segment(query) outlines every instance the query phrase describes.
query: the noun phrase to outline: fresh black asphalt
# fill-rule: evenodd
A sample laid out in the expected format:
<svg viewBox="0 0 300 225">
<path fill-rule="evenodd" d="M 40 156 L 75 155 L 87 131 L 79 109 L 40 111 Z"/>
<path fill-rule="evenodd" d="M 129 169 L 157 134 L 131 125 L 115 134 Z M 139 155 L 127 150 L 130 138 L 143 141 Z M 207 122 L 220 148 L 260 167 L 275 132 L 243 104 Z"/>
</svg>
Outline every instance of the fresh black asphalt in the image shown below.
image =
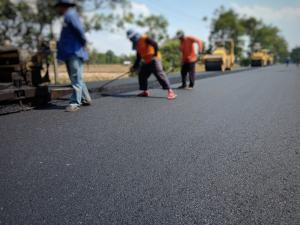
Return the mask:
<svg viewBox="0 0 300 225">
<path fill-rule="evenodd" d="M 300 220 L 300 163 L 299 159 L 300 147 L 300 70 L 294 66 L 287 67 L 279 65 L 243 72 L 196 81 L 198 86 L 192 91 L 178 90 L 178 99 L 174 101 L 165 100 L 165 91 L 153 89 L 151 98 L 136 98 L 132 92 L 95 99 L 92 107 L 82 108 L 80 112 L 72 114 L 63 111 L 64 102 L 59 102 L 53 107 L 0 117 L 0 225 L 87 225 L 91 224 L 118 225 L 169 224 L 173 225 L 208 224 L 225 224 L 298 225 Z"/>
</svg>

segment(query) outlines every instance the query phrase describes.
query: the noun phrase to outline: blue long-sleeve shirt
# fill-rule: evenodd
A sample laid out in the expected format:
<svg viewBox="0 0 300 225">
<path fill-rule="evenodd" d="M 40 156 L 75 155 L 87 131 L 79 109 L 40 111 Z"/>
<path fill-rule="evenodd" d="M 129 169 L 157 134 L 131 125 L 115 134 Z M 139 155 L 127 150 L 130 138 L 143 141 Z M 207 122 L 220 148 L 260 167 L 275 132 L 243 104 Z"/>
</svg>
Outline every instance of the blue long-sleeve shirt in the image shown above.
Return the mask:
<svg viewBox="0 0 300 225">
<path fill-rule="evenodd" d="M 79 16 L 75 9 L 68 9 L 64 15 L 64 21 L 63 26 L 58 44 L 58 53 L 57 58 L 60 60 L 64 61 L 73 56 L 76 56 L 83 59 L 85 62 L 88 58 L 88 54 L 85 50 L 85 46 L 87 42 L 85 35 L 84 29 L 79 17 Z"/>
</svg>

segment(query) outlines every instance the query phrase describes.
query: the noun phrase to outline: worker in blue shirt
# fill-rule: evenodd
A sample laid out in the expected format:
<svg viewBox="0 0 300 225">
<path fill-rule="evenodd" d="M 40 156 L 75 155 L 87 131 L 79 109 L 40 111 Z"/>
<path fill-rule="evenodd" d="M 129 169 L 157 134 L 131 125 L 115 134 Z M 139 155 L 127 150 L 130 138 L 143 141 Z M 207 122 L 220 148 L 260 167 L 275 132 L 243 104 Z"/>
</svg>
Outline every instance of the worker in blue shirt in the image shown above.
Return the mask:
<svg viewBox="0 0 300 225">
<path fill-rule="evenodd" d="M 58 52 L 57 57 L 60 60 L 65 62 L 67 69 L 72 85 L 73 89 L 73 93 L 71 97 L 69 106 L 66 109 L 66 111 L 71 112 L 75 112 L 79 110 L 81 105 L 86 106 L 91 105 L 91 98 L 86 85 L 83 79 L 83 65 L 86 60 L 88 60 L 88 54 L 85 49 L 87 42 L 84 31 L 83 26 L 81 22 L 78 14 L 75 9 L 76 3 L 70 0 L 58 0 L 55 7 L 59 15 L 64 16 L 63 26 L 57 48 L 58 48 Z"/>
</svg>

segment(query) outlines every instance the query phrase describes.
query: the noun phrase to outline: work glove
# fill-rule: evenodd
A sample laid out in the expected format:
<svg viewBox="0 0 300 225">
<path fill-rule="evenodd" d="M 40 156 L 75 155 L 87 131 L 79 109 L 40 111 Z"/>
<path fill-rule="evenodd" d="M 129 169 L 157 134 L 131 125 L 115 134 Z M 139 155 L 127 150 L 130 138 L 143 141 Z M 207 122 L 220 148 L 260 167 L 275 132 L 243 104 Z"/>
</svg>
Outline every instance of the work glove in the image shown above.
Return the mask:
<svg viewBox="0 0 300 225">
<path fill-rule="evenodd" d="M 151 60 L 153 62 L 157 60 L 157 57 L 155 56 L 153 56 Z"/>
<path fill-rule="evenodd" d="M 135 73 L 137 70 L 137 68 L 135 67 L 131 67 L 130 69 L 130 73 Z"/>
</svg>

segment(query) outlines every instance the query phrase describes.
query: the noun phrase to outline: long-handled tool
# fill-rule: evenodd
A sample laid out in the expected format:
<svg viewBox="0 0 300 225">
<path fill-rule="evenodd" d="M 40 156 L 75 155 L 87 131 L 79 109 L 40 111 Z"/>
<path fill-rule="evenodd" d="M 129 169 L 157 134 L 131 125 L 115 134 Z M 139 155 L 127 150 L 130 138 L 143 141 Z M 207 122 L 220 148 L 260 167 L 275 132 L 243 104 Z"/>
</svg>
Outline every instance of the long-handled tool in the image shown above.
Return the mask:
<svg viewBox="0 0 300 225">
<path fill-rule="evenodd" d="M 99 90 L 97 91 L 101 92 L 105 90 L 103 89 L 112 83 L 131 73 L 131 71 L 129 71 L 127 72 L 122 74 L 117 77 L 116 78 L 105 83 L 97 89 Z M 167 74 L 168 74 L 173 71 L 173 67 L 169 69 L 166 73 Z"/>
<path fill-rule="evenodd" d="M 114 82 L 131 73 L 130 71 L 129 71 L 125 73 L 120 75 L 112 80 L 109 81 L 104 84 L 100 87 L 99 87 L 98 91 L 101 92 L 103 91 L 105 87 Z"/>
</svg>

